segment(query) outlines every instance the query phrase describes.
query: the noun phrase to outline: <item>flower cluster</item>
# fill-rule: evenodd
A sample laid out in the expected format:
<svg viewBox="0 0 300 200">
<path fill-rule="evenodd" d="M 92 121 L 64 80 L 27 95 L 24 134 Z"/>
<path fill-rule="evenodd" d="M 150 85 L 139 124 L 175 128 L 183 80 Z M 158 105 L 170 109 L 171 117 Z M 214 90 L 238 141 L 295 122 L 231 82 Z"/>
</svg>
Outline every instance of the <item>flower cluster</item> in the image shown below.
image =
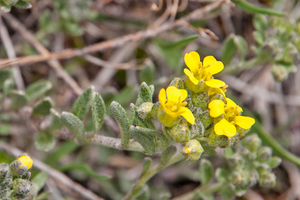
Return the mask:
<svg viewBox="0 0 300 200">
<path fill-rule="evenodd" d="M 193 51 L 186 54 L 184 58 L 186 64 L 188 68 L 183 69 L 187 77 L 185 80 L 179 78 L 175 78 L 167 89 L 161 89 L 159 95 L 159 102 L 153 104 L 148 102 L 141 105 L 137 110 L 138 115 L 143 119 L 156 118 L 163 124 L 163 131 L 168 138 L 185 145 L 182 149 L 181 153 L 186 156 L 188 160 L 193 161 L 199 159 L 203 151 L 202 145 L 217 146 L 223 148 L 231 146 L 248 131 L 255 121 L 252 117 L 241 116 L 242 110 L 239 106 L 226 96 L 225 92 L 227 87 L 226 83 L 212 76 L 222 71 L 224 67 L 223 63 L 217 60 L 212 56 L 208 56 L 201 62 L 199 54 Z"/>
<path fill-rule="evenodd" d="M 31 173 L 28 171 L 31 169 L 33 162 L 31 158 L 26 154 L 24 154 L 18 158 L 9 165 L 5 163 L 1 163 L 0 166 L 0 198 L 3 199 L 33 199 L 33 191 L 32 184 L 29 180 Z"/>
</svg>

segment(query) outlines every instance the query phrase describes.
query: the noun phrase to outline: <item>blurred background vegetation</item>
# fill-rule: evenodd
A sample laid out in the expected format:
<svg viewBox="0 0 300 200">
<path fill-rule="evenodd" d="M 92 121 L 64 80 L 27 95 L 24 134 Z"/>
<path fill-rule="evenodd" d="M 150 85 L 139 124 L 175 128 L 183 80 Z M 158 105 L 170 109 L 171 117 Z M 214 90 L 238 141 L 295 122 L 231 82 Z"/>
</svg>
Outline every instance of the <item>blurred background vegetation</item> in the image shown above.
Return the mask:
<svg viewBox="0 0 300 200">
<path fill-rule="evenodd" d="M 144 82 L 155 85 L 154 99 L 156 103 L 159 89 L 167 86 L 174 77 L 184 77 L 184 54 L 191 51 L 197 51 L 203 59 L 206 55 L 212 55 L 225 64 L 225 70 L 217 77 L 228 84 L 228 92 L 264 128 L 252 128 L 252 132 L 266 131 L 281 145 L 290 152 L 299 156 L 300 145 L 300 74 L 299 70 L 300 48 L 300 2 L 296 0 L 234 0 L 230 1 L 198 0 L 48 0 L 17 1 L 9 5 L 9 0 L 0 0 L 1 14 L 0 69 L 4 64 L 3 59 L 42 54 L 46 56 L 51 52 L 62 52 L 67 49 L 80 49 L 97 43 L 108 42 L 106 47 L 81 53 L 78 57 L 74 55 L 57 60 L 21 63 L 0 70 L 1 109 L 0 114 L 0 140 L 12 147 L 16 147 L 65 174 L 74 181 L 105 199 L 121 200 L 140 174 L 145 155 L 138 152 L 121 151 L 97 145 L 79 145 L 69 140 L 68 135 L 55 134 L 56 126 L 50 131 L 42 131 L 51 121 L 51 114 L 37 108 L 40 102 L 59 111 L 70 111 L 79 94 L 93 84 L 95 91 L 101 94 L 106 104 L 117 101 L 129 112 L 131 102 L 135 102 L 140 84 Z M 158 200 L 159 196 L 185 199 L 183 195 L 192 191 L 199 186 L 199 161 L 192 163 L 180 162 L 165 169 L 148 182 L 149 193 L 140 198 Z M 276 187 L 269 189 L 254 187 L 239 199 L 300 199 L 300 174 L 297 166 L 284 161 L 279 167 L 273 170 L 277 177 Z M 49 176 L 42 191 L 49 191 L 48 199 L 82 199 L 84 198 Z M 110 117 L 106 117 L 100 134 L 118 138 L 120 131 L 116 122 Z M 215 155 L 202 155 L 213 163 L 214 169 L 227 164 L 220 148 Z M 0 162 L 10 163 L 16 158 L 0 147 Z M 89 111 L 83 121 L 87 132 L 94 130 L 91 114 Z M 200 11 L 206 13 L 183 23 L 175 24 L 180 20 Z M 26 106 L 36 108 L 33 117 L 26 117 Z M 208 13 L 200 9 L 211 4 L 218 5 Z M 141 30 L 142 36 L 136 35 L 126 42 L 117 39 L 129 37 Z M 160 153 L 152 155 L 153 162 L 159 162 Z M 33 168 L 32 178 L 41 172 Z M 7 99 L 10 99 L 10 108 L 6 109 Z M 225 196 L 216 195 L 215 199 L 223 199 Z M 112 178 L 104 180 L 102 174 Z M 34 36 L 35 40 L 30 39 L 30 35 Z"/>
</svg>

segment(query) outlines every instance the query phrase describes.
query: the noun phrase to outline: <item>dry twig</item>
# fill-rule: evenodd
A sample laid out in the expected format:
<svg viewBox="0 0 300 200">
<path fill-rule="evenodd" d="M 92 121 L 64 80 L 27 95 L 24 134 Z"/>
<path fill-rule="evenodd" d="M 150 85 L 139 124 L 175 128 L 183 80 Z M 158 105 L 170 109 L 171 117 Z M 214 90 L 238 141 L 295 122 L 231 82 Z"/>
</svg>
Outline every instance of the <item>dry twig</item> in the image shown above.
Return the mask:
<svg viewBox="0 0 300 200">
<path fill-rule="evenodd" d="M 192 12 L 186 16 L 179 19 L 171 23 L 166 23 L 158 27 L 154 27 L 132 34 L 127 35 L 113 39 L 91 45 L 80 49 L 68 49 L 58 52 L 48 53 L 48 52 L 41 55 L 37 55 L 22 57 L 14 59 L 5 59 L 0 62 L 0 69 L 16 64 L 22 65 L 30 63 L 52 60 L 53 59 L 65 59 L 84 55 L 89 53 L 103 51 L 110 48 L 115 48 L 123 45 L 129 42 L 138 41 L 154 37 L 161 33 L 169 30 L 179 26 L 183 26 L 187 22 L 203 18 L 206 14 L 215 9 L 219 7 L 225 0 L 218 0 L 202 8 L 196 10 Z M 11 15 L 5 14 L 4 17 L 10 21 Z M 38 50 L 42 50 L 39 47 Z"/>
</svg>

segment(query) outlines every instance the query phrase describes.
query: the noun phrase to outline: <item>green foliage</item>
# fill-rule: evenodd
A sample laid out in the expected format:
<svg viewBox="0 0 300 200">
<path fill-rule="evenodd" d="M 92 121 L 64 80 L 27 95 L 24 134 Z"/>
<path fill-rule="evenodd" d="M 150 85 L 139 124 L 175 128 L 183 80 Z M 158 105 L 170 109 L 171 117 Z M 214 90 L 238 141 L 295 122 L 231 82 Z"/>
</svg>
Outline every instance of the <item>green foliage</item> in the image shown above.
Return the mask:
<svg viewBox="0 0 300 200">
<path fill-rule="evenodd" d="M 31 1 L 29 0 L 0 0 L 0 9 L 5 12 L 10 12 L 12 6 L 14 6 L 18 8 L 27 9 L 31 8 L 33 6 L 27 1 Z"/>
<path fill-rule="evenodd" d="M 48 115 L 50 114 L 50 110 L 54 105 L 54 104 L 51 98 L 49 97 L 47 97 L 43 99 L 35 104 L 33 108 L 33 115 L 37 117 L 39 116 L 43 116 Z"/>
<path fill-rule="evenodd" d="M 140 83 L 144 82 L 148 85 L 152 84 L 155 78 L 155 67 L 153 62 L 149 59 L 147 59 L 143 64 L 142 69 L 139 73 L 139 79 Z"/>
<path fill-rule="evenodd" d="M 94 133 L 95 133 L 100 130 L 103 124 L 105 119 L 106 109 L 104 101 L 100 94 L 96 93 L 95 92 L 92 102 L 92 115 L 94 127 Z"/>
<path fill-rule="evenodd" d="M 56 139 L 48 132 L 41 132 L 37 135 L 34 145 L 35 143 L 35 147 L 40 151 L 44 151 L 47 152 L 51 150 L 55 147 L 56 141 Z"/>
<path fill-rule="evenodd" d="M 92 102 L 93 95 L 93 91 L 94 91 L 93 87 L 90 87 L 81 94 L 77 99 L 74 104 L 72 108 L 72 113 L 78 117 L 81 120 L 85 117 L 89 110 L 91 102 Z"/>
<path fill-rule="evenodd" d="M 75 136 L 78 139 L 83 142 L 85 141 L 85 128 L 83 123 L 78 117 L 71 113 L 65 112 L 63 112 L 61 116 L 61 120 L 62 124 L 68 128 Z"/>
<path fill-rule="evenodd" d="M 48 176 L 49 175 L 45 172 L 41 172 L 39 173 L 33 178 L 31 182 L 34 184 L 34 193 L 37 195 L 39 191 L 43 188 L 46 183 Z"/>
<path fill-rule="evenodd" d="M 28 102 L 30 102 L 38 98 L 40 98 L 44 96 L 52 87 L 52 83 L 46 80 L 40 80 L 42 81 L 37 81 L 33 83 L 26 88 L 25 92 Z"/>
<path fill-rule="evenodd" d="M 205 185 L 209 183 L 213 177 L 214 173 L 214 169 L 213 166 L 210 161 L 205 159 L 201 159 L 201 163 L 199 168 L 200 174 L 200 180 L 203 185 Z"/>
<path fill-rule="evenodd" d="M 139 127 L 130 126 L 129 132 L 130 130 L 130 136 L 133 138 L 142 145 L 145 150 L 146 154 L 151 155 L 155 152 L 155 148 L 156 146 L 153 137 L 146 133 L 145 132 L 143 128 Z"/>
<path fill-rule="evenodd" d="M 120 127 L 120 131 L 122 144 L 125 148 L 128 145 L 130 137 L 129 128 L 129 121 L 126 112 L 122 106 L 118 103 L 114 101 L 113 101 L 110 106 L 110 112 L 112 116 L 116 119 Z"/>
</svg>

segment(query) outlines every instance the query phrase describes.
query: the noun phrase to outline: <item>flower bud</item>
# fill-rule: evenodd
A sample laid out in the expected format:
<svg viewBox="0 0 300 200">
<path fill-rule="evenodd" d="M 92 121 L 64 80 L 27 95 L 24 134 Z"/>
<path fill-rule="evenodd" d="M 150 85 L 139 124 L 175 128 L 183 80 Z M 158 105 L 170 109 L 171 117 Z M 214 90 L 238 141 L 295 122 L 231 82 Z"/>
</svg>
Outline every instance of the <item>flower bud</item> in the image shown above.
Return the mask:
<svg viewBox="0 0 300 200">
<path fill-rule="evenodd" d="M 257 184 L 259 177 L 259 175 L 256 170 L 252 170 L 252 171 L 249 176 L 249 183 L 248 187 L 251 187 Z"/>
<path fill-rule="evenodd" d="M 280 65 L 274 65 L 272 69 L 272 73 L 274 77 L 275 80 L 279 82 L 281 82 L 287 78 L 288 76 L 288 72 L 284 66 Z"/>
<path fill-rule="evenodd" d="M 243 187 L 247 186 L 248 182 L 248 176 L 245 172 L 241 171 L 234 171 L 231 176 L 233 177 L 231 177 L 232 179 L 232 184 L 236 186 L 240 186 Z"/>
<path fill-rule="evenodd" d="M 32 166 L 33 162 L 31 158 L 26 154 L 24 154 L 10 164 L 10 168 L 13 175 L 16 176 L 21 176 L 26 175 L 28 171 Z"/>
<path fill-rule="evenodd" d="M 242 137 L 247 134 L 250 130 L 251 129 L 244 129 L 239 126 L 236 126 L 236 127 L 239 137 Z"/>
<path fill-rule="evenodd" d="M 259 149 L 257 153 L 257 156 L 259 160 L 264 161 L 266 161 L 270 159 L 272 155 L 272 149 L 269 147 L 264 146 L 260 148 Z"/>
<path fill-rule="evenodd" d="M 242 145 L 246 148 L 252 152 L 254 152 L 261 146 L 261 142 L 262 143 L 260 138 L 255 134 L 248 136 L 242 140 Z"/>
<path fill-rule="evenodd" d="M 10 188 L 6 188 L 6 189 L 1 188 L 0 193 L 0 199 L 2 200 L 7 199 L 8 200 L 12 200 L 9 198 L 11 191 L 11 189 Z"/>
<path fill-rule="evenodd" d="M 32 183 L 30 181 L 18 178 L 13 181 L 13 185 L 14 191 L 18 194 L 25 195 L 23 196 L 28 196 L 31 191 L 32 187 Z"/>
<path fill-rule="evenodd" d="M 204 82 L 204 81 L 202 78 L 199 82 L 198 85 L 194 85 L 194 83 L 189 80 L 189 79 L 188 77 L 185 81 L 185 83 L 186 87 L 195 93 L 198 93 L 207 91 L 209 88 Z"/>
<path fill-rule="evenodd" d="M 161 108 L 163 107 L 161 105 L 160 108 L 158 110 L 157 119 L 164 125 L 168 127 L 173 127 L 180 122 L 180 117 L 174 118 L 167 114 L 165 110 Z"/>
<path fill-rule="evenodd" d="M 272 173 L 266 173 L 262 175 L 259 180 L 259 183 L 261 187 L 271 188 L 275 186 L 276 184 L 276 176 Z"/>
<path fill-rule="evenodd" d="M 189 141 L 191 137 L 191 131 L 187 122 L 182 122 L 182 123 L 175 125 L 177 126 L 172 127 L 169 133 L 172 138 L 177 142 L 183 143 Z"/>
<path fill-rule="evenodd" d="M 153 103 L 149 102 L 144 102 L 146 103 L 143 103 L 138 107 L 136 113 L 137 111 L 138 116 L 143 119 L 148 119 L 152 118 L 151 114 L 152 106 L 153 108 Z"/>
<path fill-rule="evenodd" d="M 191 126 L 191 132 L 192 130 L 191 138 L 198 137 L 202 137 L 204 136 L 204 132 L 205 130 L 203 125 L 201 121 L 197 119 L 195 119 L 195 124 Z"/>
<path fill-rule="evenodd" d="M 236 153 L 235 154 L 228 158 L 227 162 L 229 166 L 235 168 L 243 165 L 244 163 L 244 159 L 240 154 Z"/>
<path fill-rule="evenodd" d="M 195 107 L 198 107 L 202 109 L 203 110 L 207 110 L 208 108 L 208 104 L 210 101 L 210 99 L 207 92 L 196 93 L 192 92 L 191 97 L 192 102 Z"/>
<path fill-rule="evenodd" d="M 4 179 L 10 176 L 11 176 L 10 169 L 9 170 L 9 165 L 5 163 L 1 163 L 0 166 L 0 182 Z"/>
<path fill-rule="evenodd" d="M 3 179 L 1 183 L 0 184 L 0 188 L 4 189 L 5 188 L 10 188 L 12 185 L 12 177 L 8 177 L 8 178 Z"/>
<path fill-rule="evenodd" d="M 208 109 L 203 111 L 202 110 L 201 108 L 196 108 L 193 112 L 194 115 L 196 119 L 198 119 L 203 124 L 204 128 L 206 128 L 210 125 L 212 124 L 213 120 L 214 119 L 210 116 L 209 111 Z"/>
<path fill-rule="evenodd" d="M 177 77 L 175 77 L 171 82 L 169 85 L 170 86 L 174 86 L 178 88 L 179 89 L 185 89 L 185 85 L 183 80 Z"/>
<path fill-rule="evenodd" d="M 160 107 L 161 107 L 160 102 L 158 102 L 152 105 L 151 113 L 151 117 L 154 118 L 158 118 L 158 111 Z"/>
<path fill-rule="evenodd" d="M 265 174 L 271 172 L 271 168 L 268 164 L 264 163 L 260 164 L 257 168 L 257 171 L 261 177 L 264 173 Z"/>
<path fill-rule="evenodd" d="M 225 148 L 227 146 L 228 142 L 228 138 L 226 136 L 222 135 L 219 135 L 221 136 L 215 134 L 214 131 L 212 131 L 208 138 L 208 145 L 216 147 L 217 146 L 222 147 L 220 148 Z"/>
<path fill-rule="evenodd" d="M 182 149 L 181 152 L 189 161 L 193 162 L 197 160 L 201 157 L 201 155 L 204 151 L 201 145 L 196 139 L 191 139 L 193 140 L 189 140 Z"/>
</svg>

